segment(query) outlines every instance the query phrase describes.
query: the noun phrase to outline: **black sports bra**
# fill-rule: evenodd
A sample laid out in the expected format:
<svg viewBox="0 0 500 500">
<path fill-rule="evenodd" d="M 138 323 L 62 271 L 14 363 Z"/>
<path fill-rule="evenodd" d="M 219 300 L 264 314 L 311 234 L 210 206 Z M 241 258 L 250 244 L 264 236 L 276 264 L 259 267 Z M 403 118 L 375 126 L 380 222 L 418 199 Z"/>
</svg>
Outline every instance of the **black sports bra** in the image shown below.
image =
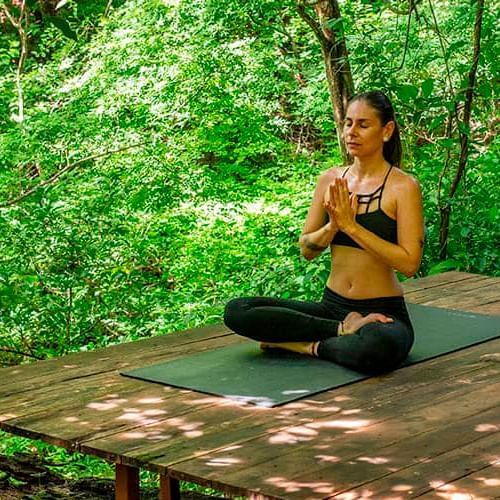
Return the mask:
<svg viewBox="0 0 500 500">
<path fill-rule="evenodd" d="M 367 194 L 357 194 L 358 204 L 367 206 L 365 212 L 355 216 L 356 221 L 363 227 L 372 232 L 383 239 L 392 243 L 397 244 L 397 221 L 386 214 L 381 208 L 381 203 L 383 191 L 388 177 L 393 167 L 391 166 L 388 171 L 381 186 L 371 193 Z M 338 231 L 332 241 L 331 245 L 340 245 L 361 248 L 360 245 L 350 238 L 345 232 Z M 370 205 L 374 200 L 378 200 L 378 207 L 375 211 L 368 212 Z M 341 176 L 344 177 L 350 167 L 348 167 Z"/>
</svg>

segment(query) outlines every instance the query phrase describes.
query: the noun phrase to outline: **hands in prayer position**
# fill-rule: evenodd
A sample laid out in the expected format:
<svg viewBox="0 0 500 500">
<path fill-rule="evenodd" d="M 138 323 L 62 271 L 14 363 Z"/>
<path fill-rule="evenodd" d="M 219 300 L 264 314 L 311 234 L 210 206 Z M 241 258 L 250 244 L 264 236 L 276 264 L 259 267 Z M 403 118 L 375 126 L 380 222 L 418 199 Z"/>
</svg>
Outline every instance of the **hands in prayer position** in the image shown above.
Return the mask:
<svg viewBox="0 0 500 500">
<path fill-rule="evenodd" d="M 325 197 L 323 205 L 329 216 L 331 221 L 335 224 L 338 229 L 344 232 L 348 233 L 351 228 L 356 224 L 355 217 L 357 212 L 358 204 L 357 194 L 353 193 L 349 194 L 347 180 L 343 178 L 336 178 L 329 186 L 325 193 Z"/>
</svg>

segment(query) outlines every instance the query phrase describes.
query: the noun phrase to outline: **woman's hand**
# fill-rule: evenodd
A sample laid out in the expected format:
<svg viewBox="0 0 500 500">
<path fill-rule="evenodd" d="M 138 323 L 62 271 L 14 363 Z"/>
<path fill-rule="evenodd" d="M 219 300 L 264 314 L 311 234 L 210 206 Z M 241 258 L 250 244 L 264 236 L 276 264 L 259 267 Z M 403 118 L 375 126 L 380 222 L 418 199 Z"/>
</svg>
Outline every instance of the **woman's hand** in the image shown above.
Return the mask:
<svg viewBox="0 0 500 500">
<path fill-rule="evenodd" d="M 359 312 L 352 311 L 344 319 L 339 326 L 338 334 L 339 336 L 353 334 L 357 331 L 363 326 L 369 323 L 378 321 L 384 323 L 393 322 L 393 319 L 380 313 L 371 313 L 363 317 Z"/>
<path fill-rule="evenodd" d="M 348 233 L 356 224 L 355 216 L 357 212 L 358 203 L 356 194 L 352 193 L 350 196 L 348 190 L 347 180 L 342 178 L 337 178 L 334 182 L 329 185 L 329 198 L 328 203 L 325 203 L 325 207 L 331 219 L 335 221 L 337 227 L 343 232 Z"/>
</svg>

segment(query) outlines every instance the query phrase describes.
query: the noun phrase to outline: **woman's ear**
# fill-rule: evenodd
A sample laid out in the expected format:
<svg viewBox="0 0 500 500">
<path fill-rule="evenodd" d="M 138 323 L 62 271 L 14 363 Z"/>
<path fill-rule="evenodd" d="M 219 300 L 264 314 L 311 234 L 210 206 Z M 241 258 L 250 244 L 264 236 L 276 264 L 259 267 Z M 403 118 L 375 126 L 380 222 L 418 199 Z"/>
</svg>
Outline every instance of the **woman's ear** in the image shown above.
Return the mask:
<svg viewBox="0 0 500 500">
<path fill-rule="evenodd" d="M 393 121 L 389 121 L 388 123 L 384 125 L 383 130 L 383 132 L 384 142 L 388 142 L 392 136 L 393 133 L 395 128 L 395 122 Z"/>
</svg>

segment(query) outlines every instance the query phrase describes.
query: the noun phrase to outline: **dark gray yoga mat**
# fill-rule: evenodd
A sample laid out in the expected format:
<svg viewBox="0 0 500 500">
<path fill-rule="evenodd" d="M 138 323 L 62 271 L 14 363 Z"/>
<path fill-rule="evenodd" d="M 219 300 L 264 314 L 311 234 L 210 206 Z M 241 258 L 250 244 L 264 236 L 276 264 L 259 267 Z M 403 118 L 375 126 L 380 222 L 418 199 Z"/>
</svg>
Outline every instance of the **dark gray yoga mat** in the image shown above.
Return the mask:
<svg viewBox="0 0 500 500">
<path fill-rule="evenodd" d="M 323 360 L 280 350 L 261 351 L 257 342 L 248 341 L 242 343 L 184 357 L 150 366 L 123 372 L 122 375 L 225 397 L 235 400 L 268 407 L 276 406 L 320 392 L 368 378 L 368 376 Z M 483 315 L 413 304 L 407 304 L 415 331 L 415 343 L 403 367 L 495 338 L 500 336 L 500 316 Z"/>
</svg>

